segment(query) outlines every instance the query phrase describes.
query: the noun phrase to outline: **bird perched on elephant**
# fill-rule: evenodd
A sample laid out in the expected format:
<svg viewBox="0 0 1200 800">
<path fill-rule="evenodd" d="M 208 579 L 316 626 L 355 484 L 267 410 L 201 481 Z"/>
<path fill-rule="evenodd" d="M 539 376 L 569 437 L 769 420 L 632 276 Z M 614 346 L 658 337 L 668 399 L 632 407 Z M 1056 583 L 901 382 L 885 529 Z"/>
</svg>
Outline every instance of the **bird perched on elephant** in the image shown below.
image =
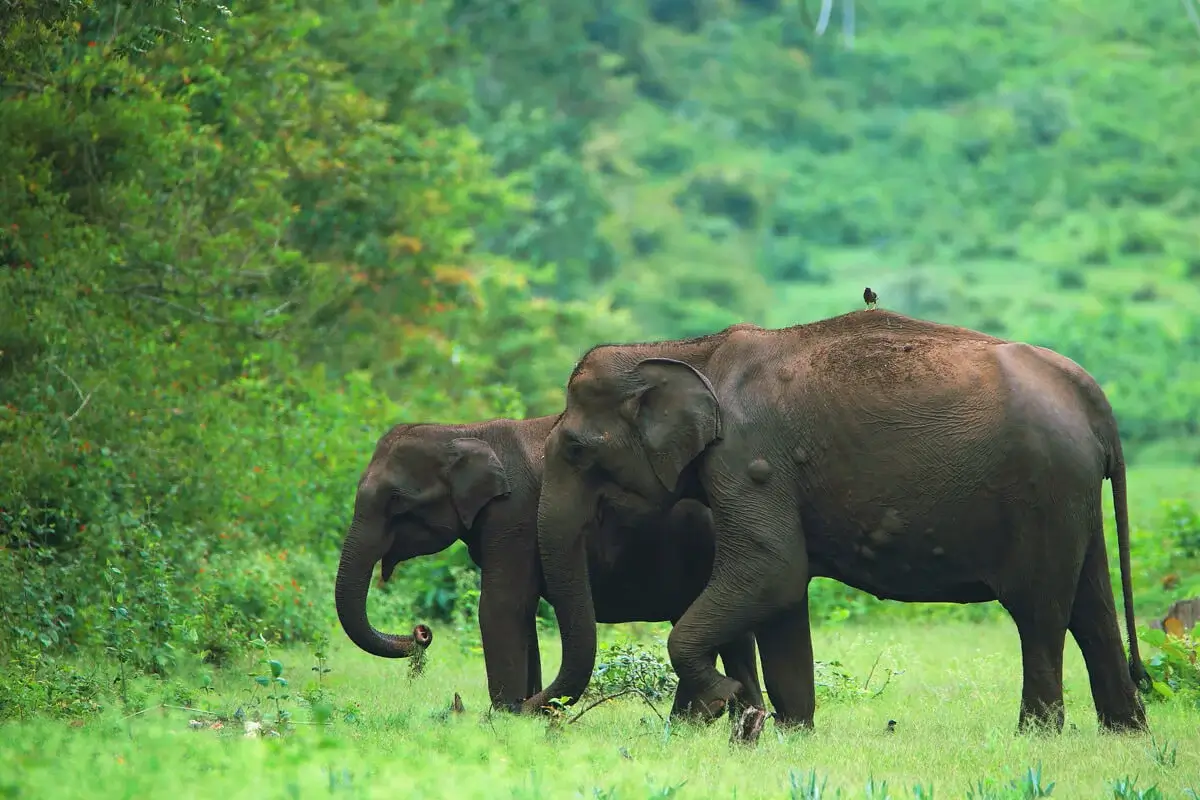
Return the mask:
<svg viewBox="0 0 1200 800">
<path fill-rule="evenodd" d="M 489 692 L 494 707 L 510 708 L 543 689 L 535 622 L 538 599 L 545 594 L 537 548 L 537 516 L 543 460 L 543 442 L 557 417 L 549 416 L 526 420 L 499 419 L 464 425 L 400 424 L 381 437 L 358 485 L 353 521 L 343 544 L 335 590 L 337 615 L 346 634 L 362 650 L 381 657 L 401 658 L 413 655 L 418 644 L 427 646 L 433 634 L 420 625 L 411 637 L 379 633 L 368 621 L 366 601 L 374 565 L 381 562 L 385 582 L 401 561 L 442 551 L 458 539 L 466 544 L 470 558 L 481 568 L 481 592 L 478 611 Z M 595 519 L 585 536 L 596 620 L 607 623 L 677 620 L 707 583 L 715 551 L 711 513 L 700 503 L 688 500 L 646 513 L 636 509 Z M 730 638 L 719 650 L 724 667 L 761 704 L 754 638 L 748 634 Z M 687 713 L 691 698 L 681 691 L 676 695 L 673 713 Z M 574 631 L 562 631 L 569 641 Z"/>
<path fill-rule="evenodd" d="M 810 578 L 826 576 L 886 600 L 969 603 L 998 600 L 1014 620 L 1020 640 L 1023 674 L 1018 730 L 1040 722 L 1062 731 L 1062 655 L 1068 629 L 1082 650 L 1100 725 L 1111 730 L 1146 730 L 1145 712 L 1135 685 L 1146 677 L 1134 631 L 1125 463 L 1113 410 L 1097 382 L 1075 362 L 1048 349 L 874 309 L 778 330 L 742 324 L 700 338 L 592 348 L 578 363 L 568 382 L 566 408 L 548 435 L 539 516 L 539 540 L 546 586 L 564 635 L 561 671 L 544 693 L 526 702 L 530 711 L 546 697 L 578 696 L 588 684 L 595 656 L 594 601 L 584 577 L 590 565 L 578 534 L 598 517 L 630 508 L 644 515 L 693 497 L 712 509 L 717 543 L 711 579 L 671 630 L 667 651 L 682 685 L 709 708 L 720 709 L 740 692 L 737 680 L 715 672 L 705 654 L 749 630 L 755 633 L 765 686 L 780 724 L 812 727 L 815 705 L 814 668 L 807 599 Z M 1129 649 L 1126 663 L 1108 568 L 1102 513 L 1103 480 L 1111 480 Z"/>
</svg>

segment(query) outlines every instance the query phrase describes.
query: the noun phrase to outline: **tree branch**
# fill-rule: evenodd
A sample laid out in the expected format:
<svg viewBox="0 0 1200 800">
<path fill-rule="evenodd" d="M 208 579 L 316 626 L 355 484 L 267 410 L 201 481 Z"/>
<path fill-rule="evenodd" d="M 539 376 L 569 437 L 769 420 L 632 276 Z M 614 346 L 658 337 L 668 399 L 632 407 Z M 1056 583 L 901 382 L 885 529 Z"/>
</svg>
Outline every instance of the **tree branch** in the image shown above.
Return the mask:
<svg viewBox="0 0 1200 800">
<path fill-rule="evenodd" d="M 66 422 L 70 423 L 80 414 L 90 401 L 93 395 L 107 380 L 103 380 L 92 390 L 85 394 L 77 382 L 67 373 L 55 364 L 50 364 L 51 368 L 67 379 L 75 390 L 80 398 L 80 404 L 74 412 L 66 418 Z"/>
<path fill-rule="evenodd" d="M 598 700 L 594 701 L 569 720 L 567 724 L 572 724 L 579 720 L 583 715 L 592 709 L 608 701 L 630 694 L 635 694 L 643 700 L 659 718 L 665 724 L 666 720 L 663 716 L 644 693 L 638 689 L 634 688 L 627 688 L 613 694 L 601 696 Z"/>
<path fill-rule="evenodd" d="M 816 32 L 818 36 L 822 36 L 827 28 L 832 12 L 833 0 L 822 0 L 822 4 L 816 27 Z"/>
</svg>

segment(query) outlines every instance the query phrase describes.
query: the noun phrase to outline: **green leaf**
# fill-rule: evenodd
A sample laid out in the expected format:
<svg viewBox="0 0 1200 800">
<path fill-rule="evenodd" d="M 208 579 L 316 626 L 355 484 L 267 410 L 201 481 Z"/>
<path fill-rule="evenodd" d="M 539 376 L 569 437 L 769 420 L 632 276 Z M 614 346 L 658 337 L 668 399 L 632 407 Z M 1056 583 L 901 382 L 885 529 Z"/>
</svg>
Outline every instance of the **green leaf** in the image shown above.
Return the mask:
<svg viewBox="0 0 1200 800">
<path fill-rule="evenodd" d="M 263 676 L 255 676 L 255 682 L 261 686 L 265 687 L 269 685 L 270 681 L 269 677 Z"/>
<path fill-rule="evenodd" d="M 268 663 L 271 671 L 272 677 L 279 678 L 281 675 L 283 670 L 283 666 L 281 662 L 277 660 L 270 660 Z"/>
</svg>

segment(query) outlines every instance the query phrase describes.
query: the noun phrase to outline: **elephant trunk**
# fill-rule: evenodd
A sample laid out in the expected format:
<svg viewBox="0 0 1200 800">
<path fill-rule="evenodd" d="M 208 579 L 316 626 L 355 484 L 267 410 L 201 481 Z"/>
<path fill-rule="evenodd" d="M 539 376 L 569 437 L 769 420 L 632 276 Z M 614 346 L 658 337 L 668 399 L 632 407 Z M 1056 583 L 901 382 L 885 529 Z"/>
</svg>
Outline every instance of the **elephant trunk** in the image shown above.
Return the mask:
<svg viewBox="0 0 1200 800">
<path fill-rule="evenodd" d="M 368 542 L 381 541 L 380 537 L 364 536 L 362 523 L 356 518 L 343 545 L 335 586 L 335 603 L 340 624 L 347 635 L 359 648 L 372 655 L 388 658 L 407 658 L 428 647 L 432 641 L 432 632 L 428 626 L 420 624 L 415 627 L 411 636 L 382 633 L 370 624 L 366 610 L 368 590 L 375 562 L 380 559 L 372 555 Z"/>
<path fill-rule="evenodd" d="M 577 701 L 589 684 L 595 664 L 597 643 L 596 623 L 587 564 L 585 530 L 592 520 L 582 515 L 588 507 L 586 503 L 574 501 L 570 492 L 562 493 L 552 479 L 544 484 L 538 511 L 538 544 L 548 599 L 555 611 L 561 638 L 562 658 L 558 674 L 548 687 L 524 702 L 521 710 L 534 711 L 546 705 L 549 700 L 568 697 L 568 704 Z"/>
</svg>

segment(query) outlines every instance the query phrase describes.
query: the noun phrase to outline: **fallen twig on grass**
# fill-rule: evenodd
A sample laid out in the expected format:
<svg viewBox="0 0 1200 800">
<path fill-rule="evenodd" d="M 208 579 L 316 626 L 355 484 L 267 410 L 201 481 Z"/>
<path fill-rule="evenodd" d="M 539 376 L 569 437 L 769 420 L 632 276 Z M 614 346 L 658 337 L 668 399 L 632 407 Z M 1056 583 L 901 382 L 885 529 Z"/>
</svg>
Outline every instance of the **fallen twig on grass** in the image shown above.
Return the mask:
<svg viewBox="0 0 1200 800">
<path fill-rule="evenodd" d="M 658 710 L 644 693 L 635 688 L 627 688 L 610 695 L 604 695 L 586 707 L 573 717 L 568 720 L 568 724 L 573 724 L 586 713 L 592 709 L 608 701 L 630 694 L 635 694 L 643 700 L 659 718 L 662 722 L 666 723 L 666 719 Z"/>
</svg>

